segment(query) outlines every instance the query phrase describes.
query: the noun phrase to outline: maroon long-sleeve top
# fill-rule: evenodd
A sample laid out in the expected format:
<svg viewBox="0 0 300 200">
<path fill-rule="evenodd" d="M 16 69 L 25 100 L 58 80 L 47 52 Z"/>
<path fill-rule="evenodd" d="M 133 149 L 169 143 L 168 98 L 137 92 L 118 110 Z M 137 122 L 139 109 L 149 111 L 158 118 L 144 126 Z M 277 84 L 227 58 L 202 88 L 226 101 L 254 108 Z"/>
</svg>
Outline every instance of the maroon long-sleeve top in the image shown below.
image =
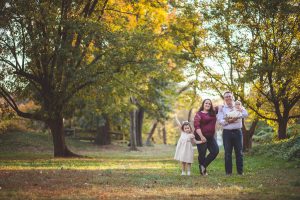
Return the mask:
<svg viewBox="0 0 300 200">
<path fill-rule="evenodd" d="M 204 113 L 200 111 L 198 111 L 195 116 L 194 119 L 194 123 L 195 133 L 196 139 L 199 139 L 199 137 L 197 133 L 196 132 L 197 129 L 200 129 L 203 135 L 203 136 L 208 137 L 213 137 L 215 133 L 215 129 L 216 121 L 217 120 L 216 115 L 211 115 L 208 113 Z"/>
</svg>

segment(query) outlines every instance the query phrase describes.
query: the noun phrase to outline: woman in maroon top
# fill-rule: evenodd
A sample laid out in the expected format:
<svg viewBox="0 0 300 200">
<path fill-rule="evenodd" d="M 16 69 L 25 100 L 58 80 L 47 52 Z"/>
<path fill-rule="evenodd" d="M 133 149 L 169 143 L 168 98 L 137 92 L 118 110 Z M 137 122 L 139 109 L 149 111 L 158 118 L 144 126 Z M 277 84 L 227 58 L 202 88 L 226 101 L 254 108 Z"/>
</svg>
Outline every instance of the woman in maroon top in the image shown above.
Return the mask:
<svg viewBox="0 0 300 200">
<path fill-rule="evenodd" d="M 201 174 L 203 175 L 207 175 L 206 169 L 211 162 L 215 159 L 219 152 L 219 148 L 214 136 L 215 134 L 216 116 L 216 112 L 214 108 L 213 109 L 212 101 L 209 99 L 205 99 L 202 103 L 202 104 L 199 110 L 196 114 L 194 119 L 195 135 L 196 140 L 200 140 L 206 142 L 201 144 L 197 144 L 198 153 L 199 169 Z M 207 148 L 209 152 L 209 153 L 206 157 Z"/>
</svg>

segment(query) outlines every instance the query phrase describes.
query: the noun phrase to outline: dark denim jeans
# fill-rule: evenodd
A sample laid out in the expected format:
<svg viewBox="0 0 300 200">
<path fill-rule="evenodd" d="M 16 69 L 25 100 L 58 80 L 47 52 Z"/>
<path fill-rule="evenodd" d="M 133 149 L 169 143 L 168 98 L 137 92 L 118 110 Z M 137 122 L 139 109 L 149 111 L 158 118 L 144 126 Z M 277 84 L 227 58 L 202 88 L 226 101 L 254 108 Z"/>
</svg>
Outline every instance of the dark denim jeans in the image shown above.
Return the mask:
<svg viewBox="0 0 300 200">
<path fill-rule="evenodd" d="M 199 165 L 203 165 L 206 168 L 217 156 L 219 152 L 219 148 L 217 143 L 214 137 L 207 137 L 207 143 L 197 144 L 198 153 L 198 157 Z M 208 156 L 206 157 L 207 148 L 209 152 Z"/>
<path fill-rule="evenodd" d="M 236 129 L 228 130 L 224 129 L 223 132 L 223 142 L 225 153 L 225 168 L 226 174 L 232 174 L 232 149 L 234 148 L 236 159 L 236 165 L 238 174 L 242 174 L 243 172 L 243 137 L 241 129 Z"/>
</svg>

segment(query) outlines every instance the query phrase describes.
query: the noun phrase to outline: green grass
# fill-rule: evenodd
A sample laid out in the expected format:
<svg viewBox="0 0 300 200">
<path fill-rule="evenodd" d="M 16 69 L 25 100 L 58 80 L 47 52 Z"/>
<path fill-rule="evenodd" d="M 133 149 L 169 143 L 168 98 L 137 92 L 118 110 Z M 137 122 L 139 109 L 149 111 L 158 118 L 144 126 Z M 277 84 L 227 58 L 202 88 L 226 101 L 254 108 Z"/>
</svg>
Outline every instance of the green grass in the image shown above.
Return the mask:
<svg viewBox="0 0 300 200">
<path fill-rule="evenodd" d="M 142 147 L 136 152 L 130 152 L 126 146 L 117 146 L 113 145 L 102 147 L 69 139 L 67 141 L 73 151 L 89 156 L 89 158 L 73 159 L 53 158 L 51 140 L 47 140 L 48 135 L 31 133 L 14 133 L 10 135 L 0 136 L 0 199 L 122 199 L 253 199 L 300 199 L 300 179 L 299 161 L 287 162 L 271 156 L 246 154 L 244 163 L 245 167 L 245 176 L 239 176 L 235 174 L 229 177 L 224 175 L 224 155 L 223 150 L 209 168 L 209 176 L 199 176 L 195 153 L 195 162 L 192 166 L 192 177 L 180 176 L 180 165 L 173 158 L 175 145 L 157 145 L 153 147 Z"/>
</svg>

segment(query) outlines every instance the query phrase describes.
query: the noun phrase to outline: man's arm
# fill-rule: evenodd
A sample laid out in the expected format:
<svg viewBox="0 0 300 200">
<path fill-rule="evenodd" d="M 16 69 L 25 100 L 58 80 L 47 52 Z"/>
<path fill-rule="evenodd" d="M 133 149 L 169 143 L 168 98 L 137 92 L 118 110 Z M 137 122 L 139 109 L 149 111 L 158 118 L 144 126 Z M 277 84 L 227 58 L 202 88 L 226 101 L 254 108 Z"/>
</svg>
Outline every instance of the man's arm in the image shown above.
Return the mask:
<svg viewBox="0 0 300 200">
<path fill-rule="evenodd" d="M 225 119 L 223 110 L 223 106 L 218 106 L 218 110 L 217 119 L 218 123 L 222 125 L 223 126 L 229 125 L 228 124 L 228 123 Z"/>
<path fill-rule="evenodd" d="M 248 117 L 248 113 L 246 109 L 243 107 L 241 111 L 242 115 L 242 118 L 244 118 Z"/>
</svg>

